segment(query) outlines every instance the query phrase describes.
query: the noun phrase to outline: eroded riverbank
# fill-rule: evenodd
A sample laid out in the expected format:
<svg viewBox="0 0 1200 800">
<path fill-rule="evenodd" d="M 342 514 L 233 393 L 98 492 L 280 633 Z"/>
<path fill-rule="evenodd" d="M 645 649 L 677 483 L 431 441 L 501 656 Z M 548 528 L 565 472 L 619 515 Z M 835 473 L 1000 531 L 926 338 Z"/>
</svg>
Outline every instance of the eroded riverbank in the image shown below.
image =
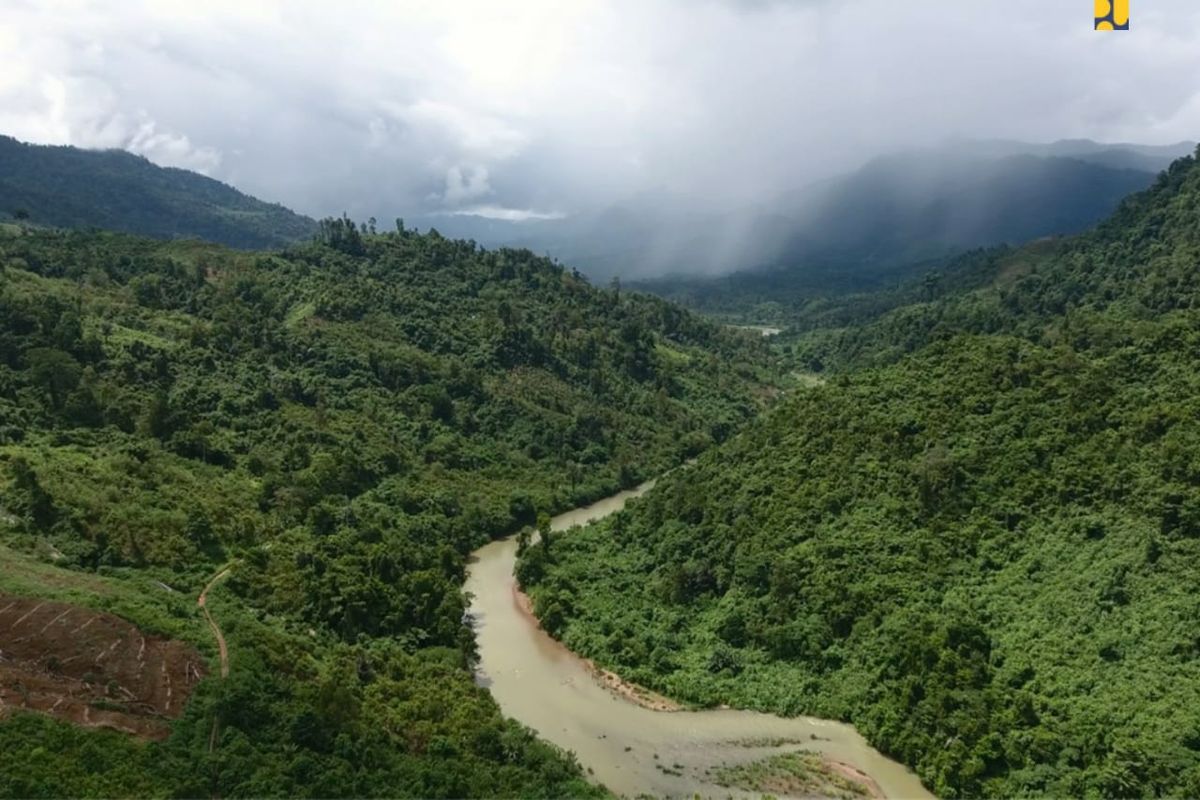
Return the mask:
<svg viewBox="0 0 1200 800">
<path fill-rule="evenodd" d="M 473 597 L 470 611 L 475 623 L 480 657 L 478 680 L 490 690 L 505 714 L 536 730 L 545 739 L 573 752 L 594 778 L 620 795 L 693 796 L 725 797 L 739 792 L 715 784 L 712 773 L 721 766 L 755 761 L 777 753 L 806 749 L 863 774 L 887 797 L 931 797 L 912 772 L 872 748 L 850 725 L 805 717 L 789 718 L 732 709 L 661 711 L 636 703 L 596 676 L 596 668 L 545 633 L 523 608 L 513 575 L 517 544 L 515 537 L 490 543 L 474 552 L 465 587 Z M 609 515 L 652 487 L 652 482 L 552 519 L 553 530 L 563 530 Z"/>
</svg>

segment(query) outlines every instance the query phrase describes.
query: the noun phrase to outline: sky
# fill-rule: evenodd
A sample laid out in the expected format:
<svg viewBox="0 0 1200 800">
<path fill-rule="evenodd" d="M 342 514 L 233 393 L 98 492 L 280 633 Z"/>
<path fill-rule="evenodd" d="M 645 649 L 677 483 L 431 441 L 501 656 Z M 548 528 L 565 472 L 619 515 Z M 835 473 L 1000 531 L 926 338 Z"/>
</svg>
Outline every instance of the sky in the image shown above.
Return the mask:
<svg viewBox="0 0 1200 800">
<path fill-rule="evenodd" d="M 31 142 L 130 149 L 160 164 L 194 169 L 310 215 L 393 216 L 468 211 L 515 220 L 574 214 L 645 193 L 667 193 L 703 208 L 730 208 L 769 202 L 774 195 L 852 168 L 876 154 L 958 138 L 1011 138 L 1042 142 L 1063 138 L 1169 143 L 1200 137 L 1200 4 L 1192 0 L 1132 0 L 1130 32 L 1095 33 L 1088 0 L 511 0 L 341 2 L 226 0 L 0 0 L 0 132 Z"/>
</svg>

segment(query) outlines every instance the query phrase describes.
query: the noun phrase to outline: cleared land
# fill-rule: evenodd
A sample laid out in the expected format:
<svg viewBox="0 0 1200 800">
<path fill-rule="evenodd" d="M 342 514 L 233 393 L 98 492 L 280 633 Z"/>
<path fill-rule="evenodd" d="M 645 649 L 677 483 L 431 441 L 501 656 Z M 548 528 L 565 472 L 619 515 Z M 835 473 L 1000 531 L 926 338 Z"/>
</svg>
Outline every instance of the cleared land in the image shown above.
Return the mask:
<svg viewBox="0 0 1200 800">
<path fill-rule="evenodd" d="M 184 642 L 145 635 L 137 627 L 117 616 L 70 604 L 0 593 L 0 714 L 11 708 L 39 711 L 83 726 L 112 728 L 146 739 L 164 739 L 169 733 L 169 720 L 181 714 L 195 685 L 207 673 L 202 655 Z"/>
</svg>

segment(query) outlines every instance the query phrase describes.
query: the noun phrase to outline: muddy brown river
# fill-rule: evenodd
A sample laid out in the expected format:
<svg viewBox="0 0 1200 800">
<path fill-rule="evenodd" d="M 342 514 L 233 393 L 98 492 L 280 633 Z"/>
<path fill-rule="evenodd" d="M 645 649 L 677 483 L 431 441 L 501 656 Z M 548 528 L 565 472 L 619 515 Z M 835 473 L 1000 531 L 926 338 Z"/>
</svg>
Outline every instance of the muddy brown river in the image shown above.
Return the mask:
<svg viewBox="0 0 1200 800">
<path fill-rule="evenodd" d="M 470 611 L 476 629 L 480 658 L 476 679 L 490 690 L 503 712 L 538 732 L 542 738 L 574 753 L 592 778 L 616 793 L 632 797 L 641 794 L 668 797 L 725 797 L 742 793 L 715 785 L 708 773 L 714 767 L 757 760 L 778 753 L 803 749 L 815 751 L 867 774 L 889 798 L 931 798 L 913 773 L 875 750 L 848 724 L 812 718 L 787 718 L 741 710 L 653 711 L 614 694 L 600 684 L 587 663 L 542 631 L 519 606 L 513 574 L 517 545 L 514 537 L 489 543 L 474 553 L 464 588 L 473 596 Z M 651 487 L 652 482 L 552 519 L 553 530 L 564 530 L 611 514 Z M 767 740 L 786 740 L 791 743 L 780 746 L 752 745 Z"/>
</svg>

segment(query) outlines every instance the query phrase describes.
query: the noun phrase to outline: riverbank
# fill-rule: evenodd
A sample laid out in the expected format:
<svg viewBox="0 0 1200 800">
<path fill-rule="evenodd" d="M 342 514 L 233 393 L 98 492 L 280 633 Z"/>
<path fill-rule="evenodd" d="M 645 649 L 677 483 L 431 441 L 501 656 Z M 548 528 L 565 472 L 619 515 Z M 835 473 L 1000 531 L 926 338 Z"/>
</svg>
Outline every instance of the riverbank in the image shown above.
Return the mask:
<svg viewBox="0 0 1200 800">
<path fill-rule="evenodd" d="M 672 712 L 684 710 L 685 706 L 647 688 L 621 678 L 617 673 L 601 668 L 591 660 L 577 655 L 563 645 L 564 650 L 579 658 L 588 668 L 597 682 L 616 696 L 641 707 L 655 711 Z M 533 609 L 532 599 L 514 582 L 513 591 L 514 601 L 523 616 L 540 630 L 544 630 Z"/>
<path fill-rule="evenodd" d="M 594 779 L 620 795 L 648 794 L 665 797 L 758 797 L 762 793 L 719 786 L 712 775 L 724 767 L 749 764 L 787 752 L 810 752 L 820 757 L 828 769 L 864 787 L 867 794 L 882 797 L 929 797 L 915 775 L 871 748 L 849 724 L 810 718 L 787 718 L 736 709 L 687 710 L 666 698 L 659 698 L 578 656 L 541 629 L 513 578 L 517 547 L 515 537 L 490 543 L 473 553 L 465 587 L 473 599 L 469 612 L 475 628 L 479 654 L 477 681 L 491 692 L 504 713 L 537 731 L 541 737 L 575 754 Z M 619 511 L 629 500 L 649 490 L 652 482 L 554 518 L 551 529 L 561 531 Z"/>
</svg>

